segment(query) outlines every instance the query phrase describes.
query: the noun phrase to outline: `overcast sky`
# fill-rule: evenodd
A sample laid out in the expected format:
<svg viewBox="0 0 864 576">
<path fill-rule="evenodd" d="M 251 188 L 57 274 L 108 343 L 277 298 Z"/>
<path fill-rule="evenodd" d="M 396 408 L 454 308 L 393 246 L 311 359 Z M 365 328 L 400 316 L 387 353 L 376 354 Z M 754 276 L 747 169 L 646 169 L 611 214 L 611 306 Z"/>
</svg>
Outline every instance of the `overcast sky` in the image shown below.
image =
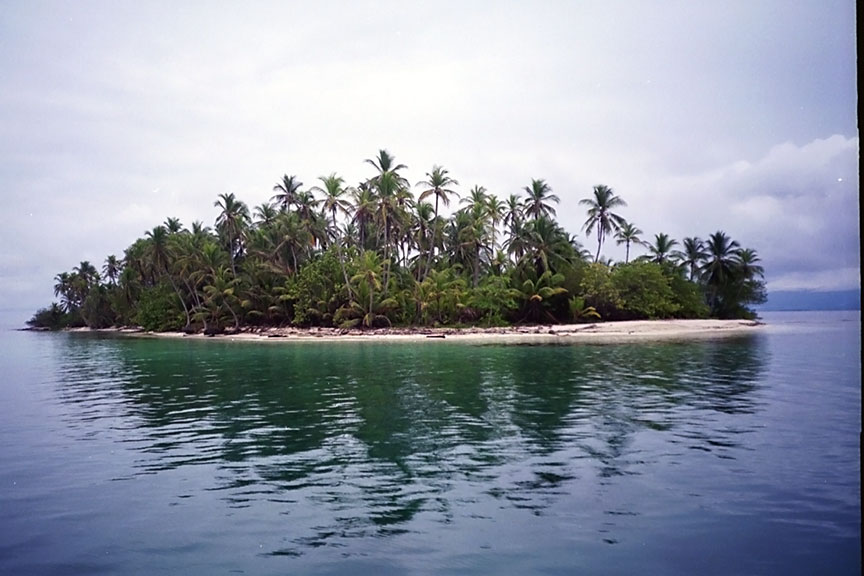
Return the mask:
<svg viewBox="0 0 864 576">
<path fill-rule="evenodd" d="M 854 1 L 765 1 L 369 2 L 46 2 L 6 0 L 0 6 L 0 192 L 4 217 L 0 233 L 0 308 L 37 308 L 53 301 L 53 277 L 87 259 L 98 266 L 169 216 L 214 223 L 216 195 L 231 191 L 252 207 L 266 201 L 283 174 L 295 174 L 308 186 L 335 170 L 353 185 L 373 174 L 365 160 L 384 147 L 406 165 L 409 182 L 421 181 L 434 164 L 444 164 L 465 191 L 477 183 L 502 198 L 543 177 L 560 197 L 558 221 L 591 248 L 581 229 L 586 213 L 578 204 L 598 183 L 612 187 L 629 204 L 619 212 L 651 237 L 661 231 L 677 239 L 723 230 L 762 257 L 769 289 L 845 289 L 859 287 L 857 86 Z M 623 259 L 623 249 L 610 244 L 604 254 Z"/>
</svg>

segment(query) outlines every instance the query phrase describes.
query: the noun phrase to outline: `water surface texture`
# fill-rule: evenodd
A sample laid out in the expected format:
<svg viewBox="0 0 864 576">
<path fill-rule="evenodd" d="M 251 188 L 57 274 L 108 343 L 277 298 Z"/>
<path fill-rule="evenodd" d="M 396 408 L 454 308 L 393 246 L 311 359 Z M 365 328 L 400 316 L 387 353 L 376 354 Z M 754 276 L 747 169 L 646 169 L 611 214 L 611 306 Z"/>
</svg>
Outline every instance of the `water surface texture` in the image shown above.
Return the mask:
<svg viewBox="0 0 864 576">
<path fill-rule="evenodd" d="M 2 332 L 0 345 L 0 574 L 633 574 L 860 574 L 860 321 L 858 313 L 823 313 L 765 314 L 771 326 L 757 335 L 709 341 L 593 346 L 477 346 L 436 341 L 413 344 L 357 343 L 256 343 L 122 338 L 89 335 Z"/>
</svg>

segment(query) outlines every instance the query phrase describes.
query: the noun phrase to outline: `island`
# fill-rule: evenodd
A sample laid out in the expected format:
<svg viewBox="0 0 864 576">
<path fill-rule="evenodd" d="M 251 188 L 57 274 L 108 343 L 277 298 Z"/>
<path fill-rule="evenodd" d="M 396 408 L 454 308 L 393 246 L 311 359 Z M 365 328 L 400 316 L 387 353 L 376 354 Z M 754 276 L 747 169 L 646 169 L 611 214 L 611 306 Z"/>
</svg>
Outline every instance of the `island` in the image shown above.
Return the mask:
<svg viewBox="0 0 864 576">
<path fill-rule="evenodd" d="M 460 195 L 457 182 L 443 166 L 435 166 L 413 188 L 403 175 L 406 167 L 385 149 L 366 161 L 371 176 L 351 187 L 336 173 L 320 177 L 317 184 L 306 189 L 296 175 L 285 175 L 274 185 L 272 198 L 251 209 L 232 193 L 221 193 L 213 205 L 220 211 L 212 228 L 197 220 L 188 228 L 171 216 L 126 247 L 121 258 L 109 254 L 100 270 L 87 260 L 55 277 L 54 292 L 60 301 L 37 311 L 27 325 L 35 329 L 100 329 L 130 327 L 126 331 L 279 338 L 301 333 L 315 337 L 386 332 L 391 335 L 444 338 L 533 333 L 559 338 L 577 334 L 645 334 L 643 325 L 614 323 L 653 320 L 692 333 L 751 326 L 756 315 L 751 306 L 765 301 L 764 271 L 755 249 L 743 247 L 723 231 L 677 240 L 660 231 L 647 240 L 643 231 L 619 213 L 627 204 L 611 187 L 599 184 L 579 203 L 586 215 L 581 229 L 592 249 L 558 223 L 556 206 L 561 202 L 545 179 L 534 179 L 518 193 L 502 199 L 478 184 Z M 625 247 L 623 262 L 603 257 L 603 247 L 610 239 Z"/>
</svg>

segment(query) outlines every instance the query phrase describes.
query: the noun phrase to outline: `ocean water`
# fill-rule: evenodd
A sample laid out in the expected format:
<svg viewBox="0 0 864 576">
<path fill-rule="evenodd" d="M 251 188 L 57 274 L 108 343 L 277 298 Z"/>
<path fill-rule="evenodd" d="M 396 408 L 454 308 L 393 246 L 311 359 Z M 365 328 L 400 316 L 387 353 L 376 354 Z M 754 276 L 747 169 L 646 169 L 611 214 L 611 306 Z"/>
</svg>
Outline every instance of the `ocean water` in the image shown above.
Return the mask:
<svg viewBox="0 0 864 576">
<path fill-rule="evenodd" d="M 861 426 L 860 313 L 763 313 L 769 325 L 754 335 L 708 341 L 566 346 L 457 345 L 439 340 L 414 344 L 191 341 L 0 331 L 0 574 L 685 574 L 861 574 L 860 436 Z"/>
</svg>

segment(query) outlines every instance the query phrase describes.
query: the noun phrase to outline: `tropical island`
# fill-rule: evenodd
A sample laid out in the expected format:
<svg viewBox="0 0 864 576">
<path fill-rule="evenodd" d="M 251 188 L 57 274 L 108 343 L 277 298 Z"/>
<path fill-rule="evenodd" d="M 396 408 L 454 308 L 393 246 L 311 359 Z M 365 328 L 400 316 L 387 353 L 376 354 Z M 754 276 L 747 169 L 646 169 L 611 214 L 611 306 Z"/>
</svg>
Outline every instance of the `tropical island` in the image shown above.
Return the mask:
<svg viewBox="0 0 864 576">
<path fill-rule="evenodd" d="M 462 196 L 454 190 L 459 184 L 444 167 L 435 166 L 413 187 L 402 174 L 407 168 L 384 149 L 367 161 L 371 177 L 352 187 L 334 172 L 307 189 L 296 176 L 284 175 L 274 187 L 271 200 L 251 209 L 232 193 L 220 194 L 214 204 L 220 211 L 212 229 L 198 220 L 188 228 L 171 216 L 126 248 L 122 257 L 108 255 L 100 271 L 87 260 L 55 277 L 54 293 L 60 300 L 36 312 L 27 325 L 40 329 L 135 327 L 144 331 L 211 335 L 280 329 L 373 330 L 393 327 L 410 330 L 574 324 L 604 321 L 675 319 L 755 319 L 751 305 L 765 302 L 764 272 L 755 249 L 744 248 L 722 231 L 676 240 L 659 231 L 652 239 L 618 212 L 627 205 L 609 186 L 598 185 L 579 204 L 586 209 L 585 237 L 597 243 L 590 251 L 555 221 L 558 198 L 544 179 L 534 179 L 522 191 L 503 200 L 477 184 Z M 623 263 L 603 258 L 603 245 L 610 239 L 626 247 Z M 643 247 L 648 253 L 630 259 L 631 248 Z M 453 203 L 457 208 L 447 217 L 439 210 Z"/>
</svg>

